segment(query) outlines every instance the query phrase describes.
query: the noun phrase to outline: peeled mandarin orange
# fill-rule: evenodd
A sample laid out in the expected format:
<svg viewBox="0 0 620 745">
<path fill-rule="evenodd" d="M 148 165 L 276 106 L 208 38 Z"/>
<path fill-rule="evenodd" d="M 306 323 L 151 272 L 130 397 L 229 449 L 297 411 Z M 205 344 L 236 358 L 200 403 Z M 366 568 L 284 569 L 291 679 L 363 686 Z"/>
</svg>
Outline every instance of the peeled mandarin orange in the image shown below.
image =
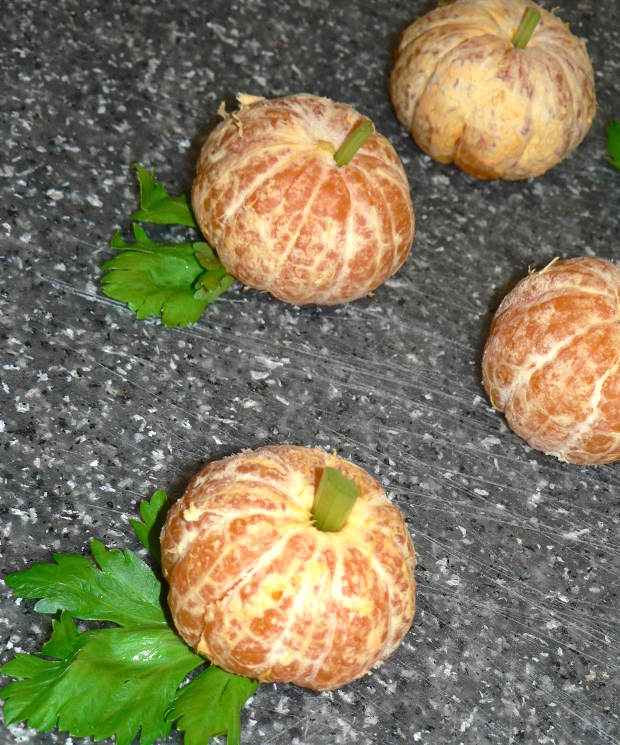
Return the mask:
<svg viewBox="0 0 620 745">
<path fill-rule="evenodd" d="M 248 287 L 266 291 L 286 302 L 334 304 L 354 300 L 370 293 L 399 269 L 410 251 L 414 232 L 414 217 L 407 178 L 396 152 L 386 138 L 374 132 L 346 166 L 337 167 L 333 155 L 363 118 L 350 106 L 307 94 L 270 100 L 240 94 L 240 110 L 224 119 L 209 136 L 200 153 L 192 194 L 192 206 L 200 228 L 208 242 L 214 247 L 227 271 Z"/>
<path fill-rule="evenodd" d="M 593 258 L 577 258 L 553 262 L 540 272 L 531 273 L 504 298 L 495 315 L 483 355 L 483 383 L 493 405 L 504 413 L 510 427 L 533 447 L 567 462 L 586 464 L 602 464 L 620 460 L 620 268 L 605 260 Z"/>
<path fill-rule="evenodd" d="M 433 10 L 410 25 L 401 36 L 390 81 L 390 92 L 397 116 L 422 150 L 439 162 L 451 162 L 476 177 L 515 180 L 539 175 L 558 163 L 578 146 L 589 129 L 596 110 L 593 70 L 584 41 L 573 35 L 562 20 L 529 0 L 457 0 Z M 541 17 L 525 48 L 515 48 L 513 38 L 527 8 L 536 8 Z"/>
<path fill-rule="evenodd" d="M 288 682 L 316 690 L 334 689 L 359 677 L 386 658 L 396 648 L 411 625 L 415 609 L 414 549 L 400 511 L 389 502 L 382 487 L 361 468 L 320 450 L 291 446 L 274 446 L 244 453 L 209 464 L 193 478 L 183 498 L 172 507 L 161 534 L 162 570 L 170 586 L 168 601 L 177 631 L 196 651 L 227 671 L 265 681 Z M 315 489 L 325 467 L 334 467 L 358 485 L 361 492 L 344 527 L 339 532 L 322 532 L 312 525 L 311 512 Z"/>
</svg>

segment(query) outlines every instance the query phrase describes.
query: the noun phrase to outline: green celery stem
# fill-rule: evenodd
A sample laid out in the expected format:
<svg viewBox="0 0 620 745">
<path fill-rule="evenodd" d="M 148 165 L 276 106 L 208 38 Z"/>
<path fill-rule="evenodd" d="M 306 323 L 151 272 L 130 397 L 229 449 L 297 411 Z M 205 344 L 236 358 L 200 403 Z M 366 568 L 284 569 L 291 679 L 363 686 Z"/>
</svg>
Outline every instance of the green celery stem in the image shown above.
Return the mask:
<svg viewBox="0 0 620 745">
<path fill-rule="evenodd" d="M 515 48 L 524 49 L 527 45 L 536 27 L 541 19 L 541 14 L 537 9 L 530 7 L 525 10 L 520 24 L 512 40 L 512 43 Z"/>
<path fill-rule="evenodd" d="M 311 515 L 314 526 L 318 529 L 325 532 L 336 532 L 342 529 L 346 523 L 359 494 L 359 488 L 354 481 L 344 476 L 341 472 L 334 468 L 326 467 L 323 472 L 316 491 Z"/>
<path fill-rule="evenodd" d="M 333 156 L 337 166 L 341 167 L 348 164 L 366 141 L 375 131 L 373 123 L 368 119 L 363 119 L 353 130 Z"/>
</svg>

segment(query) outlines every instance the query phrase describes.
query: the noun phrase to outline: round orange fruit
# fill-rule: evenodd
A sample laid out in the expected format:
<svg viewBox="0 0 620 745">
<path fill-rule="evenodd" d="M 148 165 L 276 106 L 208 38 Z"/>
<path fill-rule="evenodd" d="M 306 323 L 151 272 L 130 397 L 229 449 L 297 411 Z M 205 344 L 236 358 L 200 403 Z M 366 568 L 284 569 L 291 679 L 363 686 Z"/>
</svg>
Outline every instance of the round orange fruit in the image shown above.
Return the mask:
<svg viewBox="0 0 620 745">
<path fill-rule="evenodd" d="M 540 175 L 559 162 L 577 147 L 589 130 L 596 108 L 593 70 L 584 42 L 573 34 L 559 17 L 528 0 L 457 0 L 436 8 L 410 25 L 401 36 L 390 81 L 390 92 L 397 116 L 422 150 L 441 163 L 451 162 L 477 178 L 514 180 Z M 524 49 L 515 47 L 513 40 L 527 8 L 540 13 L 540 19 Z"/>
<path fill-rule="evenodd" d="M 387 139 L 375 132 L 367 139 L 348 164 L 338 167 L 333 155 L 363 119 L 352 107 L 305 93 L 271 100 L 239 95 L 240 110 L 225 117 L 205 142 L 199 157 L 192 192 L 192 205 L 199 227 L 228 272 L 248 287 L 266 291 L 289 303 L 337 304 L 357 299 L 373 291 L 401 267 L 411 248 L 414 231 L 414 216 L 407 178 L 398 156 Z"/>
<path fill-rule="evenodd" d="M 315 690 L 330 690 L 356 679 L 386 658 L 398 645 L 412 623 L 415 608 L 414 549 L 400 511 L 389 502 L 382 487 L 362 469 L 322 450 L 291 446 L 273 446 L 250 451 L 209 464 L 193 478 L 183 498 L 171 508 L 161 535 L 163 573 L 170 586 L 168 601 L 177 631 L 197 652 L 225 670 L 264 681 L 289 682 Z M 345 525 L 339 532 L 324 532 L 315 528 L 310 515 L 316 486 L 325 467 L 336 468 L 361 490 Z"/>
<path fill-rule="evenodd" d="M 541 271 L 529 274 L 503 300 L 495 314 L 483 356 L 483 384 L 494 407 L 504 412 L 509 426 L 533 447 L 567 462 L 583 464 L 603 464 L 620 460 L 620 267 L 602 259 L 576 258 L 553 262 Z"/>
</svg>

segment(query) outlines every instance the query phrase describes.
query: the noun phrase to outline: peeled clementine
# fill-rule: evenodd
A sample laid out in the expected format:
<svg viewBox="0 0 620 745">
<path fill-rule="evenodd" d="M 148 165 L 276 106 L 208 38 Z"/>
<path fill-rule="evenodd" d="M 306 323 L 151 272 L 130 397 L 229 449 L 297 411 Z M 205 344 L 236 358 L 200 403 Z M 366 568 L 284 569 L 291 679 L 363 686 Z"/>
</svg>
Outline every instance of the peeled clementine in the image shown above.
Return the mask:
<svg viewBox="0 0 620 745">
<path fill-rule="evenodd" d="M 196 651 L 227 671 L 265 681 L 290 682 L 316 690 L 332 689 L 352 681 L 386 658 L 398 645 L 413 621 L 415 602 L 414 549 L 400 511 L 389 502 L 382 487 L 362 469 L 334 455 L 315 449 L 291 446 L 275 446 L 247 452 L 209 464 L 193 478 L 183 498 L 172 507 L 161 535 L 163 573 L 170 585 L 168 602 L 178 632 Z M 330 466 L 356 482 L 361 492 L 345 525 L 339 532 L 323 532 L 314 527 L 310 517 L 315 488 L 324 468 Z"/>
<path fill-rule="evenodd" d="M 518 284 L 504 299 L 496 312 L 483 356 L 483 383 L 493 405 L 504 413 L 510 427 L 533 447 L 567 462 L 586 464 L 602 464 L 620 460 L 620 268 L 603 259 L 578 258 L 553 262 L 540 272 L 532 273 Z"/>
<path fill-rule="evenodd" d="M 593 69 L 584 42 L 572 34 L 560 18 L 528 0 L 457 0 L 436 8 L 410 25 L 401 36 L 390 81 L 390 92 L 397 116 L 422 150 L 439 162 L 451 162 L 476 177 L 515 180 L 539 175 L 559 162 L 579 145 L 589 129 L 596 110 Z M 541 17 L 525 48 L 515 48 L 513 38 L 527 8 L 537 9 Z"/>
<path fill-rule="evenodd" d="M 363 118 L 350 106 L 306 94 L 270 100 L 240 94 L 240 110 L 224 119 L 209 136 L 201 151 L 192 192 L 192 206 L 201 231 L 216 251 L 227 271 L 248 287 L 267 291 L 281 300 L 293 303 L 342 303 L 367 295 L 397 271 L 406 259 L 413 241 L 414 217 L 407 178 L 398 156 L 386 137 L 374 132 L 348 164 L 338 168 L 333 155 Z"/>
</svg>

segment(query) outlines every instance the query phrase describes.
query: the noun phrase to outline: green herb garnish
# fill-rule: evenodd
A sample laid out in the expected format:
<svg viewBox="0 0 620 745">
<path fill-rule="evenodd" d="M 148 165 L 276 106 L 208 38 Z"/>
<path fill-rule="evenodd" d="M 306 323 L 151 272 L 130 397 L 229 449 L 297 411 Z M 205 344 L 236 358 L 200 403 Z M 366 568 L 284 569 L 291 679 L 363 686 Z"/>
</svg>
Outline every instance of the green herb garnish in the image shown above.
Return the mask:
<svg viewBox="0 0 620 745">
<path fill-rule="evenodd" d="M 48 731 L 56 727 L 74 736 L 101 739 L 115 736 L 117 745 L 130 745 L 140 729 L 140 745 L 152 744 L 159 737 L 166 737 L 172 727 L 165 715 L 178 687 L 188 673 L 203 662 L 184 645 L 167 625 L 137 625 L 124 628 L 116 627 L 79 632 L 69 612 L 63 612 L 59 621 L 54 621 L 52 637 L 41 649 L 42 656 L 19 654 L 2 667 L 2 673 L 22 679 L 5 687 L 1 694 L 6 700 L 4 711 L 5 722 L 25 721 L 31 727 L 40 731 Z"/>
<path fill-rule="evenodd" d="M 0 669 L 1 673 L 19 679 L 3 687 L 4 723 L 24 722 L 41 732 L 56 728 L 77 737 L 115 738 L 117 745 L 129 745 L 140 731 L 140 745 L 150 745 L 160 738 L 165 738 L 176 720 L 187 745 L 206 745 L 212 736 L 227 734 L 227 745 L 240 745 L 240 711 L 259 683 L 209 665 L 186 685 L 181 685 L 188 674 L 205 665 L 205 660 L 190 650 L 169 625 L 161 604 L 163 585 L 152 570 L 133 551 L 107 550 L 99 541 L 90 542 L 96 565 L 84 557 L 57 553 L 52 564 L 38 563 L 5 579 L 18 597 L 37 599 L 35 610 L 41 613 L 61 612 L 59 619 L 53 621 L 52 636 L 37 655 L 18 654 Z M 143 521 L 132 521 L 138 536 L 158 562 L 161 548 L 156 540 L 168 503 L 165 492 L 157 490 L 150 501 L 139 506 Z M 116 624 L 80 631 L 72 618 Z"/>
<path fill-rule="evenodd" d="M 512 43 L 515 48 L 524 49 L 527 45 L 536 27 L 541 19 L 541 14 L 537 9 L 530 7 L 525 10 L 519 26 L 512 39 Z"/>
<path fill-rule="evenodd" d="M 184 732 L 184 745 L 203 745 L 211 737 L 227 733 L 229 745 L 240 742 L 240 723 L 239 712 L 245 703 L 253 694 L 258 686 L 258 682 L 245 677 L 230 674 L 214 666 L 209 666 L 180 691 L 168 713 L 169 721 L 177 720 L 175 726 Z M 218 701 L 218 706 L 205 707 L 205 700 Z"/>
<path fill-rule="evenodd" d="M 620 121 L 613 119 L 609 124 L 606 130 L 606 148 L 609 155 L 608 161 L 616 168 L 620 170 Z"/>
<path fill-rule="evenodd" d="M 140 505 L 139 509 L 142 520 L 135 519 L 131 519 L 130 522 L 138 539 L 148 551 L 152 558 L 156 561 L 158 565 L 161 563 L 161 551 L 159 537 L 165 518 L 169 506 L 166 492 L 162 490 L 156 490 L 149 501 L 143 500 Z"/>
<path fill-rule="evenodd" d="M 355 481 L 344 476 L 338 469 L 326 467 L 323 472 L 317 488 L 312 509 L 312 521 L 317 529 L 327 532 L 337 532 L 343 528 L 352 510 L 354 504 L 359 494 L 359 488 Z"/>
<path fill-rule="evenodd" d="M 101 282 L 103 294 L 126 303 L 137 315 L 138 319 L 161 315 L 163 325 L 183 327 L 198 320 L 206 307 L 234 284 L 235 280 L 225 269 L 207 242 L 158 243 L 149 238 L 144 228 L 133 222 L 134 243 L 125 241 L 118 230 L 111 239 L 111 247 L 121 253 L 101 266 L 106 273 Z M 133 220 L 188 226 L 196 226 L 186 196 L 175 197 L 168 195 L 163 185 L 156 180 L 154 175 L 137 165 L 137 175 L 140 186 L 140 209 L 131 216 Z"/>
<path fill-rule="evenodd" d="M 333 156 L 337 166 L 341 167 L 348 164 L 366 141 L 375 132 L 374 124 L 368 119 L 363 119 L 354 129 Z"/>
<path fill-rule="evenodd" d="M 139 164 L 135 165 L 140 191 L 140 208 L 130 216 L 133 221 L 163 224 L 175 224 L 197 228 L 187 194 L 172 196 L 167 193 L 165 187 L 156 180 L 155 172 L 150 173 Z"/>
<path fill-rule="evenodd" d="M 67 611 L 74 617 L 84 620 L 108 621 L 123 626 L 150 624 L 167 625 L 159 600 L 161 589 L 160 584 L 153 572 L 137 555 L 130 551 L 108 550 L 97 540 L 90 543 L 91 552 L 97 566 L 85 557 L 65 554 L 54 554 L 54 563 L 36 563 L 26 570 L 7 576 L 6 583 L 19 597 L 38 600 L 34 607 L 36 612 L 53 614 L 59 611 Z"/>
</svg>

